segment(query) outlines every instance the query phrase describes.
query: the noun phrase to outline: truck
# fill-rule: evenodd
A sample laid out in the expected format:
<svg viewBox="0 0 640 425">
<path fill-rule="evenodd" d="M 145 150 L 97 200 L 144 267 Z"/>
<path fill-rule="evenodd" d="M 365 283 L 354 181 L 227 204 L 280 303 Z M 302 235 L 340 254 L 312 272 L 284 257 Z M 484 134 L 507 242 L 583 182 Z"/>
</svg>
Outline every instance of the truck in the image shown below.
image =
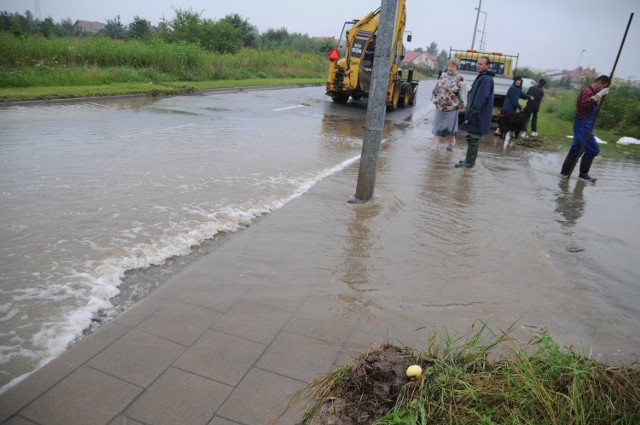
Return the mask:
<svg viewBox="0 0 640 425">
<path fill-rule="evenodd" d="M 328 57 L 330 61 L 329 70 L 326 85 L 326 95 L 330 96 L 334 102 L 346 103 L 350 97 L 357 100 L 363 97 L 368 97 L 371 87 L 371 81 L 377 33 L 380 17 L 380 7 L 362 18 L 345 22 L 337 46 L 330 50 Z M 387 110 L 392 111 L 401 106 L 415 106 L 418 87 L 418 81 L 413 80 L 413 68 L 408 69 L 407 79 L 403 79 L 403 70 L 400 65 L 406 51 L 403 42 L 405 28 L 406 14 L 405 0 L 398 0 L 396 19 L 392 45 L 392 52 L 389 78 L 386 96 L 386 102 Z M 411 41 L 410 33 L 406 40 Z"/>
<path fill-rule="evenodd" d="M 477 60 L 481 57 L 487 56 L 491 63 L 489 68 L 494 70 L 496 74 L 494 78 L 494 104 L 492 116 L 494 121 L 497 121 L 500 116 L 500 111 L 504 103 L 509 88 L 513 83 L 513 78 L 517 65 L 519 54 L 515 55 L 509 55 L 498 52 L 486 52 L 474 50 L 460 50 L 450 49 L 449 58 L 455 58 L 460 60 L 460 67 L 458 72 L 465 80 L 470 91 L 471 86 L 478 74 L 476 68 Z M 464 114 L 460 114 L 461 121 Z"/>
</svg>

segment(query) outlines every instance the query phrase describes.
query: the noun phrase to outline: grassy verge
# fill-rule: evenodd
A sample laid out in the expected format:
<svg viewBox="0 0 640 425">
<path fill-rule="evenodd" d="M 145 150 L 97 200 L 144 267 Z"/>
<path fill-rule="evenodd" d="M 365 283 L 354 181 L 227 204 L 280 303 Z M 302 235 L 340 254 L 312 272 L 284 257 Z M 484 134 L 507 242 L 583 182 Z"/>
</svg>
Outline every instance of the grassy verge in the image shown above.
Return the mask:
<svg viewBox="0 0 640 425">
<path fill-rule="evenodd" d="M 550 113 L 540 112 L 538 120 L 538 130 L 539 136 L 531 139 L 521 140 L 520 143 L 526 146 L 540 150 L 551 151 L 568 151 L 574 139 L 567 136 L 572 136 L 572 132 L 573 122 L 559 118 Z M 610 130 L 597 129 L 593 132 L 600 139 L 608 143 L 600 145 L 600 156 L 604 158 L 615 159 L 623 159 L 640 160 L 640 145 L 619 145 L 616 143 L 622 136 Z"/>
<path fill-rule="evenodd" d="M 541 332 L 525 345 L 509 337 L 509 331 L 497 335 L 490 332 L 485 324 L 457 339 L 446 333 L 432 335 L 426 352 L 387 345 L 362 355 L 349 364 L 317 379 L 297 394 L 291 405 L 307 402 L 308 410 L 302 424 L 327 425 L 331 423 L 365 423 L 377 425 L 435 424 L 514 424 L 523 425 L 640 424 L 640 371 L 637 367 L 603 364 L 572 349 L 559 346 L 546 332 Z M 410 381 L 403 373 L 410 364 L 420 365 L 424 372 L 418 380 Z"/>
<path fill-rule="evenodd" d="M 20 87 L 0 88 L 0 101 L 5 103 L 12 102 L 60 99 L 100 96 L 145 95 L 156 96 L 185 94 L 200 91 L 223 88 L 232 88 L 277 85 L 316 85 L 324 84 L 325 80 L 321 78 L 267 78 L 263 79 L 221 80 L 194 82 L 177 81 L 156 83 L 146 82 L 116 83 L 80 86 Z"/>
<path fill-rule="evenodd" d="M 192 43 L 170 43 L 157 39 L 146 41 L 131 40 L 126 42 L 103 37 L 71 38 L 16 37 L 6 33 L 0 33 L 0 102 L 58 99 L 62 98 L 137 94 L 150 95 L 172 95 L 219 88 L 282 84 L 322 84 L 326 76 L 327 60 L 323 55 L 283 50 L 244 49 L 234 54 L 211 53 Z"/>
<path fill-rule="evenodd" d="M 573 117 L 574 100 L 575 96 L 568 91 L 559 95 L 552 91 L 549 100 L 545 96 L 538 118 L 538 130 L 539 136 L 518 142 L 525 146 L 540 150 L 551 151 L 568 151 L 573 140 L 569 137 L 573 135 L 573 121 L 567 117 Z M 625 135 L 613 130 L 603 129 L 596 126 L 594 132 L 597 137 L 608 143 L 600 145 L 601 157 L 613 159 L 625 159 L 640 160 L 640 145 L 619 145 L 615 142 Z M 557 112 L 561 107 L 568 110 L 561 113 Z"/>
</svg>

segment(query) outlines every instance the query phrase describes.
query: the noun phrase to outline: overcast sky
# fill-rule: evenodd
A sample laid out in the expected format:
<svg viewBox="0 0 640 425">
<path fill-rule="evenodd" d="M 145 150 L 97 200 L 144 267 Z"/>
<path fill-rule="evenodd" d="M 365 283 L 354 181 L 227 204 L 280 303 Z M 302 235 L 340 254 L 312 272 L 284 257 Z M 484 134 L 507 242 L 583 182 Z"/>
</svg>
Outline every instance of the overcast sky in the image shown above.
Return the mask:
<svg viewBox="0 0 640 425">
<path fill-rule="evenodd" d="M 540 69 L 573 69 L 579 66 L 595 68 L 599 74 L 610 74 L 631 13 L 635 13 L 625 44 L 616 69 L 615 76 L 640 80 L 640 4 L 640 0 L 483 0 L 474 47 L 479 48 L 484 27 L 486 50 L 520 55 L 519 65 Z M 172 19 L 176 8 L 200 12 L 202 17 L 216 20 L 236 12 L 263 32 L 269 29 L 285 28 L 289 31 L 316 36 L 338 36 L 344 21 L 361 17 L 380 6 L 381 0 L 110 0 L 0 0 L 0 10 L 24 13 L 27 9 L 35 13 L 35 4 L 39 2 L 41 19 L 51 16 L 57 22 L 66 18 L 105 22 L 119 15 L 123 24 L 129 24 L 135 15 L 144 18 L 155 25 L 163 18 Z M 434 40 L 440 49 L 471 49 L 479 0 L 407 0 L 407 30 L 412 31 L 413 41 L 407 45 L 408 51 L 420 47 L 425 48 Z"/>
</svg>

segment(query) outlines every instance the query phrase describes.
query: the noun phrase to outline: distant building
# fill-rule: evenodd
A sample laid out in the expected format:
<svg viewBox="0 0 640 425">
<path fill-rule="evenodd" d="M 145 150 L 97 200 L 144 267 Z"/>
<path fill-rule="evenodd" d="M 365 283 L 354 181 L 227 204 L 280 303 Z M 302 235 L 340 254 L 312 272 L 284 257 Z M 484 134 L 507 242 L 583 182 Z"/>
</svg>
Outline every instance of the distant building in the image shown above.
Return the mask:
<svg viewBox="0 0 640 425">
<path fill-rule="evenodd" d="M 426 52 L 414 51 L 406 51 L 403 60 L 404 63 L 414 65 L 421 65 L 431 69 L 437 69 L 437 56 L 430 54 Z"/>
<path fill-rule="evenodd" d="M 597 76 L 595 68 L 592 69 L 588 68 L 584 68 L 580 67 L 567 73 L 571 83 L 578 84 L 585 76 L 589 79 L 594 80 Z"/>
<path fill-rule="evenodd" d="M 100 22 L 94 21 L 77 20 L 74 24 L 74 27 L 85 33 L 96 33 L 105 27 L 105 24 Z"/>
<path fill-rule="evenodd" d="M 582 78 L 585 77 L 592 79 L 595 79 L 597 75 L 595 68 L 585 68 L 581 67 L 573 70 L 560 70 L 556 69 L 550 70 L 546 70 L 541 72 L 545 77 L 551 80 L 558 81 L 564 79 L 568 79 L 570 83 L 575 84 L 579 84 Z"/>
<path fill-rule="evenodd" d="M 546 79 L 550 80 L 559 81 L 567 74 L 567 70 L 552 69 L 550 70 L 544 70 L 540 71 L 540 74 L 544 75 Z"/>
<path fill-rule="evenodd" d="M 338 40 L 333 37 L 329 37 L 315 36 L 316 37 L 312 37 L 312 40 L 319 42 L 325 42 L 338 45 Z"/>
</svg>

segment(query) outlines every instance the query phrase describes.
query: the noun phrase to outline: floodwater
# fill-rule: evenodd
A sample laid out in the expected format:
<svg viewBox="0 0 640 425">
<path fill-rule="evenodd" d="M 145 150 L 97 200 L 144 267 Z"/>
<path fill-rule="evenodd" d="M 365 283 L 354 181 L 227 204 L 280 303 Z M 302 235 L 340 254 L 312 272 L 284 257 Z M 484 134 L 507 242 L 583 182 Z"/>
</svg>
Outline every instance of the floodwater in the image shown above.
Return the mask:
<svg viewBox="0 0 640 425">
<path fill-rule="evenodd" d="M 6 388 L 60 354 L 92 326 L 131 305 L 196 256 L 224 247 L 221 241 L 308 192 L 314 185 L 338 173 L 353 173 L 362 148 L 364 104 L 334 105 L 320 87 L 307 88 L 214 92 L 205 95 L 152 99 L 110 99 L 0 107 L 0 366 L 0 387 Z M 478 168 L 457 171 L 451 166 L 465 153 L 429 150 L 432 108 L 424 95 L 416 107 L 388 114 L 385 129 L 386 146 L 376 191 L 378 199 L 369 206 L 354 206 L 354 217 L 336 217 L 336 226 L 344 222 L 352 240 L 337 271 L 338 279 L 354 291 L 368 291 L 373 305 L 409 299 L 426 280 L 431 294 L 416 305 L 437 309 L 457 306 L 460 294 L 476 299 L 488 313 L 504 307 L 487 299 L 490 293 L 503 293 L 513 305 L 514 321 L 521 306 L 535 310 L 539 316 L 553 315 L 567 334 L 579 320 L 579 336 L 592 331 L 607 341 L 625 341 L 610 349 L 622 357 L 640 352 L 639 270 L 640 230 L 634 215 L 640 209 L 640 166 L 635 162 L 596 160 L 592 174 L 601 179 L 596 185 L 557 178 L 561 155 L 531 152 L 517 147 L 507 151 L 489 138 L 481 146 Z M 368 222 L 382 210 L 393 212 L 372 242 Z M 389 293 L 377 282 L 397 280 L 398 275 L 408 284 Z M 491 290 L 480 284 L 470 292 L 465 281 L 491 282 Z M 404 235 L 400 242 L 375 246 L 377 241 Z M 408 209 L 402 199 L 415 199 L 422 207 Z M 548 305 L 549 292 L 553 294 L 553 312 L 538 306 Z M 409 260 L 417 252 L 425 252 L 423 262 Z M 403 189 L 390 196 L 387 190 L 393 184 Z M 420 89 L 429 94 L 429 82 Z M 585 310 L 572 308 L 584 302 Z"/>
</svg>

